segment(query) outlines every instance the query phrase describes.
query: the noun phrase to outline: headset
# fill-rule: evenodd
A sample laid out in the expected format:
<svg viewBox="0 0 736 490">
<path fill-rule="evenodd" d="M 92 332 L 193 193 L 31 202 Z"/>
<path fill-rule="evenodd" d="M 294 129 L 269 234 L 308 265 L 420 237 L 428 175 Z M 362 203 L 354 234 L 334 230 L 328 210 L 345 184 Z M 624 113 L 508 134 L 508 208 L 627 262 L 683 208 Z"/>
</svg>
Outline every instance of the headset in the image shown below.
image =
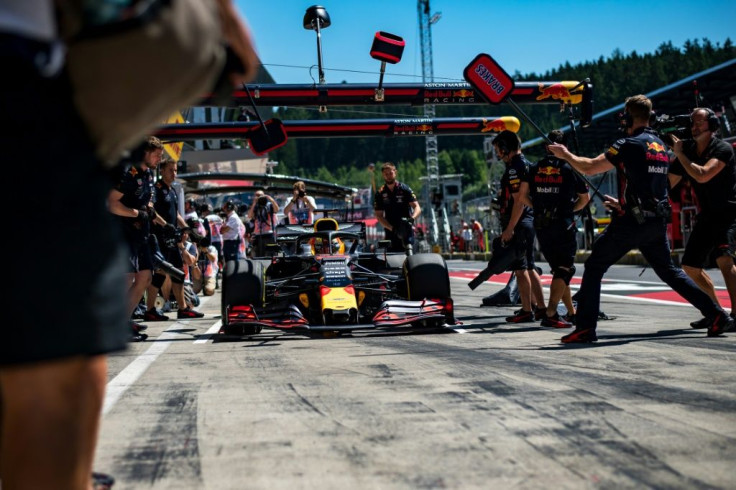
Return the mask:
<svg viewBox="0 0 736 490">
<path fill-rule="evenodd" d="M 519 148 L 518 143 L 516 146 L 513 150 L 508 147 L 510 142 L 506 140 L 512 137 L 516 138 L 518 142 L 518 136 L 510 131 L 503 131 L 493 140 L 492 144 L 496 145 L 500 154 L 499 157 L 507 154 L 514 150 Z"/>
<path fill-rule="evenodd" d="M 232 201 L 228 201 L 223 205 L 223 209 L 224 209 L 229 212 L 235 210 L 235 205 Z"/>
<path fill-rule="evenodd" d="M 717 115 L 711 108 L 703 107 L 699 107 L 693 110 L 694 113 L 697 110 L 702 110 L 706 112 L 707 116 L 708 128 L 710 132 L 716 132 L 720 127 L 720 122 Z M 692 121 L 692 115 L 690 119 Z"/>
</svg>

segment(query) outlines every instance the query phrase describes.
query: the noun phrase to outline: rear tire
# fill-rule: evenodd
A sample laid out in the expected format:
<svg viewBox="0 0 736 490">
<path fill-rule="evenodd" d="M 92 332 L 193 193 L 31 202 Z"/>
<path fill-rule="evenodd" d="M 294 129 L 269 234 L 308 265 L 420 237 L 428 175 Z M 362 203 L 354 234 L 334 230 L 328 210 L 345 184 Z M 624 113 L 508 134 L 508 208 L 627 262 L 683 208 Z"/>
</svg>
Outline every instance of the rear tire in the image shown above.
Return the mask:
<svg viewBox="0 0 736 490">
<path fill-rule="evenodd" d="M 264 271 L 261 263 L 253 260 L 242 259 L 228 261 L 225 266 L 222 283 L 222 299 L 221 308 L 223 325 L 225 332 L 242 329 L 239 327 L 232 327 L 227 324 L 227 312 L 228 306 L 249 305 L 256 307 L 262 306 L 264 301 Z M 259 333 L 263 328 L 259 326 L 243 326 L 241 335 L 251 335 Z"/>
</svg>

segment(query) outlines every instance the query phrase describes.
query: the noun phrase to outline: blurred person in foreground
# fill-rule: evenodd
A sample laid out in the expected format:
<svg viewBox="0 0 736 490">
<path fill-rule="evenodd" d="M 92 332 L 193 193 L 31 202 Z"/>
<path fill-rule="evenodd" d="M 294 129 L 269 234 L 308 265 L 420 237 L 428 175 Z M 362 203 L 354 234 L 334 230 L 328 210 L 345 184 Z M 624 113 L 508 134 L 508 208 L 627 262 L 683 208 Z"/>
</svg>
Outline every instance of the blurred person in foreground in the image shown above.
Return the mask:
<svg viewBox="0 0 736 490">
<path fill-rule="evenodd" d="M 24 247 L 32 261 L 10 261 L 8 273 L 16 279 L 9 301 L 12 305 L 0 349 L 0 413 L 0 484 L 4 490 L 31 489 L 78 490 L 110 487 L 113 479 L 94 476 L 92 470 L 107 379 L 107 354 L 125 349 L 130 335 L 125 283 L 126 253 L 121 230 L 106 205 L 111 181 L 73 101 L 73 94 L 65 67 L 64 49 L 59 38 L 55 7 L 62 2 L 49 0 L 28 0 L 0 3 L 0 65 L 8 76 L 0 77 L 0 118 L 3 128 L 0 140 L 8 179 L 14 182 L 25 181 L 34 174 L 34 198 L 25 206 L 29 216 L 43 216 L 45 236 L 60 237 L 53 254 L 48 254 L 48 240 L 28 240 Z M 229 80 L 236 85 L 249 80 L 257 59 L 246 28 L 230 0 L 219 0 L 222 36 L 246 66 L 243 75 L 233 74 Z M 39 278 L 49 274 L 64 278 L 64 284 L 38 301 Z M 24 236 L 38 235 L 36 219 L 19 220 L 14 230 Z"/>
</svg>

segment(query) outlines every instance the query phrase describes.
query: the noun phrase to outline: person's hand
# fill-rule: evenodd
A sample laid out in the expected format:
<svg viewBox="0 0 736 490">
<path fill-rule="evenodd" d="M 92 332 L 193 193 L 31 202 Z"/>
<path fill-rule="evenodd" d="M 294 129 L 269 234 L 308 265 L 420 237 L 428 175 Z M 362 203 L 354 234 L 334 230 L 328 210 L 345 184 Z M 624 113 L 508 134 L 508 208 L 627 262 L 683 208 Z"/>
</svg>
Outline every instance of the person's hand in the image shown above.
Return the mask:
<svg viewBox="0 0 736 490">
<path fill-rule="evenodd" d="M 681 153 L 683 148 L 683 141 L 673 134 L 670 134 L 671 149 L 676 155 Z"/>
<path fill-rule="evenodd" d="M 551 144 L 547 145 L 547 149 L 557 158 L 563 158 L 569 151 L 565 145 L 559 144 Z"/>
<path fill-rule="evenodd" d="M 614 211 L 618 212 L 621 210 L 621 206 L 617 198 L 615 198 L 609 195 L 604 195 L 604 199 L 603 203 L 606 208 L 610 211 Z"/>
<path fill-rule="evenodd" d="M 172 234 L 175 232 L 176 228 L 173 224 L 167 223 L 163 226 L 165 232 Z"/>
<path fill-rule="evenodd" d="M 513 229 L 509 228 L 507 228 L 502 232 L 501 237 L 503 244 L 506 244 L 510 242 L 513 237 L 514 231 Z"/>
</svg>

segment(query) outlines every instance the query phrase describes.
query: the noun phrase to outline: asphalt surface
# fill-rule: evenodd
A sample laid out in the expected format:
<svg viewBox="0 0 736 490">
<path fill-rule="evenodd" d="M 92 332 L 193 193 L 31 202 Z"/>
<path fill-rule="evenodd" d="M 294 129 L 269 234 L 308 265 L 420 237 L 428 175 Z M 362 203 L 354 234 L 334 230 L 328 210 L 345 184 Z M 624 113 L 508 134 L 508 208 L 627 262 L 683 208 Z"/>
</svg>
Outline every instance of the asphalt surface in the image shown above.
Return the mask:
<svg viewBox="0 0 736 490">
<path fill-rule="evenodd" d="M 150 338 L 110 357 L 108 390 L 95 467 L 116 477 L 115 489 L 380 489 L 599 488 L 736 489 L 736 332 L 714 339 L 688 325 L 701 316 L 691 305 L 656 295 L 668 289 L 640 267 L 614 266 L 604 286 L 601 309 L 614 320 L 599 323 L 599 342 L 587 345 L 561 345 L 558 339 L 569 330 L 546 329 L 534 324 L 505 324 L 514 307 L 479 307 L 482 297 L 500 289 L 505 279 L 499 277 L 471 292 L 466 283 L 482 263 L 451 261 L 453 295 L 460 324 L 443 332 L 360 332 L 335 338 L 307 338 L 269 330 L 252 337 L 219 339 L 219 292 L 202 304 L 204 319 L 148 323 Z"/>
</svg>

